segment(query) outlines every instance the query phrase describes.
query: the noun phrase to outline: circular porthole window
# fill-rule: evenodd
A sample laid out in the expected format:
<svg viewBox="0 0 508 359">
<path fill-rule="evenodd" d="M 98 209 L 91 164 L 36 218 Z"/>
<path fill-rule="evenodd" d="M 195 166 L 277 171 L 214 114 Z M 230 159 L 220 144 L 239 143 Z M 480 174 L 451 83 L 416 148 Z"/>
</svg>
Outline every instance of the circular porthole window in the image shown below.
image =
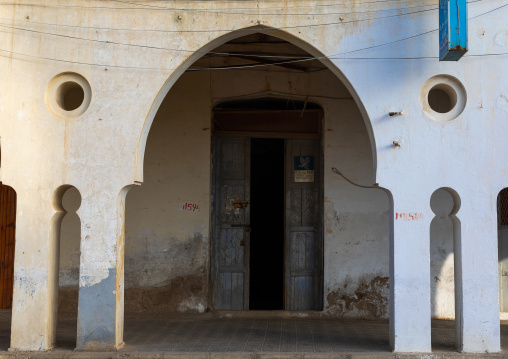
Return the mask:
<svg viewBox="0 0 508 359">
<path fill-rule="evenodd" d="M 46 90 L 46 103 L 51 112 L 57 116 L 66 119 L 78 117 L 86 111 L 91 101 L 91 88 L 87 80 L 82 76 L 76 73 L 68 72 L 55 76 L 49 83 Z"/>
<path fill-rule="evenodd" d="M 421 91 L 420 99 L 423 110 L 433 119 L 437 121 L 449 121 L 454 119 L 462 113 L 465 107 L 467 99 L 467 95 L 464 86 L 454 77 L 447 75 L 439 75 L 433 77 L 426 81 Z"/>
</svg>

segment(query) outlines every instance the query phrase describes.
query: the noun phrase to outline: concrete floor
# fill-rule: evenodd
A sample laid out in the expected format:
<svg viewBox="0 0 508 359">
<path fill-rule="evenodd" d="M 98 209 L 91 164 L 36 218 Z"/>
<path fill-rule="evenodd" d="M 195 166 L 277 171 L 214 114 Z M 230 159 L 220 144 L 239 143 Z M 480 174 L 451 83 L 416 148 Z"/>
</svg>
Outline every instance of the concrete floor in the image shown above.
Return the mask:
<svg viewBox="0 0 508 359">
<path fill-rule="evenodd" d="M 76 336 L 76 320 L 72 318 L 59 318 L 57 332 L 57 346 L 54 350 L 43 353 L 30 353 L 30 357 L 41 358 L 86 357 L 109 358 L 141 357 L 152 358 L 207 358 L 234 357 L 257 358 L 269 357 L 288 358 L 320 358 L 324 357 L 345 358 L 399 358 L 391 352 L 388 339 L 388 321 L 346 320 L 315 318 L 260 318 L 253 315 L 237 316 L 210 314 L 178 314 L 166 316 L 142 316 L 126 315 L 124 337 L 126 345 L 116 353 L 87 353 L 74 351 Z M 419 358 L 480 357 L 476 355 L 470 356 L 462 356 L 454 350 L 454 321 L 434 320 L 432 324 L 432 337 L 434 356 L 410 356 Z M 22 353 L 8 352 L 10 331 L 10 311 L 0 311 L 0 357 L 25 357 Z M 508 322 L 504 322 L 501 326 L 503 348 L 508 348 Z M 497 355 L 487 355 L 483 357 L 508 357 L 508 351 Z"/>
</svg>

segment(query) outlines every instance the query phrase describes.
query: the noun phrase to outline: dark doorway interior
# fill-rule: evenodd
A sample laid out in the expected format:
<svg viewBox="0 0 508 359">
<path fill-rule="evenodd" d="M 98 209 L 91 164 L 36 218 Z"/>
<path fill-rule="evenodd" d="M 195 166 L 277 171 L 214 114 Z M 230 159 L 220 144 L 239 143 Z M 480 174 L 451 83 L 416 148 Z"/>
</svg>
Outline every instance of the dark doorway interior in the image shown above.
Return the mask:
<svg viewBox="0 0 508 359">
<path fill-rule="evenodd" d="M 284 310 L 284 285 L 283 281 L 284 253 L 284 139 L 276 139 L 252 138 L 251 143 L 251 241 L 250 264 L 250 291 L 249 310 Z"/>
</svg>

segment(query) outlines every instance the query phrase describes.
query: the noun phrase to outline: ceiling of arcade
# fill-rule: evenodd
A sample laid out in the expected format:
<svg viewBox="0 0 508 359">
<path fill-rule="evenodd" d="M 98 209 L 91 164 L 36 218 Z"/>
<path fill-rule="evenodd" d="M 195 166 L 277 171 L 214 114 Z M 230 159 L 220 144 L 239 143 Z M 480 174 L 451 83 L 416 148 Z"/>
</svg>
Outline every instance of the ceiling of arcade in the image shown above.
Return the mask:
<svg viewBox="0 0 508 359">
<path fill-rule="evenodd" d="M 222 45 L 210 52 L 194 63 L 191 69 L 206 68 L 248 68 L 254 70 L 265 70 L 269 67 L 281 68 L 299 72 L 310 72 L 327 70 L 327 67 L 307 52 L 285 40 L 261 33 L 253 33 L 237 38 Z"/>
</svg>

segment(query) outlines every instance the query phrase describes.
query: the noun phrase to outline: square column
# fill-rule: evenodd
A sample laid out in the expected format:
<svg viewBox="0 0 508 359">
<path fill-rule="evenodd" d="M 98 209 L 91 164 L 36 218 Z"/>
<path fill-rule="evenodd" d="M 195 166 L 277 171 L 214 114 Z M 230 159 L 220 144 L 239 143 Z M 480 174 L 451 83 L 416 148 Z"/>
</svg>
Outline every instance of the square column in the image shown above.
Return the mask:
<svg viewBox="0 0 508 359">
<path fill-rule="evenodd" d="M 462 204 L 454 221 L 460 223 L 460 232 L 456 238 L 455 248 L 456 254 L 455 264 L 456 308 L 456 331 L 457 347 L 460 351 L 473 353 L 500 352 L 500 323 L 499 304 L 497 216 L 497 194 L 483 193 L 476 193 L 482 189 L 477 187 L 466 192 L 467 198 L 462 197 Z"/>
<path fill-rule="evenodd" d="M 16 236 L 14 266 L 14 290 L 13 295 L 10 351 L 29 351 L 48 350 L 54 348 L 56 333 L 56 319 L 58 295 L 58 240 L 61 220 L 64 215 L 53 208 L 51 197 L 42 197 L 37 190 L 33 191 L 29 188 L 20 188 L 17 193 Z"/>
<path fill-rule="evenodd" d="M 431 314 L 430 291 L 430 225 L 433 215 L 430 209 L 430 196 L 422 191 L 408 191 L 407 193 L 401 192 L 392 192 L 391 202 L 390 245 L 390 344 L 394 352 L 431 352 Z"/>
<path fill-rule="evenodd" d="M 78 316 L 77 343 L 77 350 L 115 350 L 123 345 L 124 293 L 124 225 L 125 211 L 124 207 L 125 199 L 129 186 L 117 194 L 101 192 L 83 196 L 82 204 L 79 211 L 82 228 Z"/>
</svg>

